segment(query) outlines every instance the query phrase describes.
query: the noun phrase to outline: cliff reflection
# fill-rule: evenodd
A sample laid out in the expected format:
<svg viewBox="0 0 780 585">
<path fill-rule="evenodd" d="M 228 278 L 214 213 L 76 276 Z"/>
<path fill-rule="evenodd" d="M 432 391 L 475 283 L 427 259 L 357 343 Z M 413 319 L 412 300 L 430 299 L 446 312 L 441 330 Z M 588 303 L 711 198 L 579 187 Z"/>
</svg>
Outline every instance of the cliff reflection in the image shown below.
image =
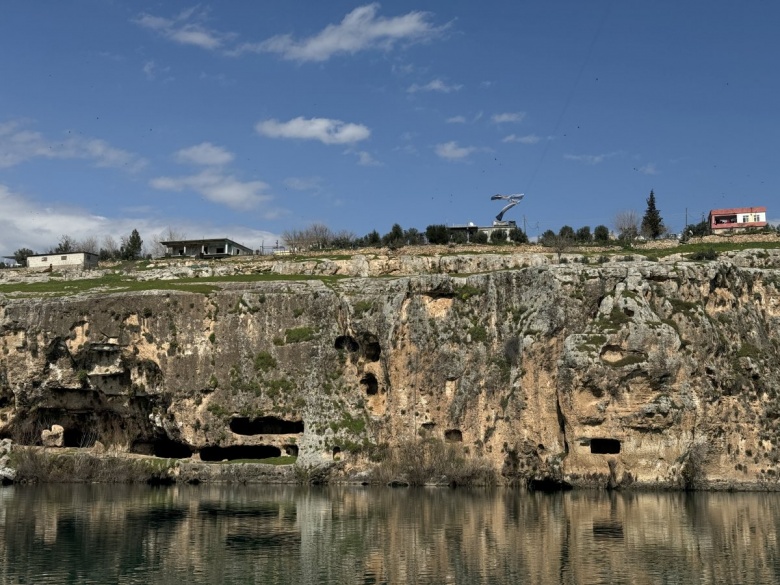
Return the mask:
<svg viewBox="0 0 780 585">
<path fill-rule="evenodd" d="M 773 494 L 690 494 L 577 492 L 549 495 L 508 490 L 480 491 L 437 489 L 396 489 L 199 486 L 152 488 L 133 486 L 17 486 L 0 489 L 0 582 L 231 583 L 636 583 L 696 582 L 701 583 L 772 583 L 780 581 L 778 542 L 780 496 Z"/>
</svg>

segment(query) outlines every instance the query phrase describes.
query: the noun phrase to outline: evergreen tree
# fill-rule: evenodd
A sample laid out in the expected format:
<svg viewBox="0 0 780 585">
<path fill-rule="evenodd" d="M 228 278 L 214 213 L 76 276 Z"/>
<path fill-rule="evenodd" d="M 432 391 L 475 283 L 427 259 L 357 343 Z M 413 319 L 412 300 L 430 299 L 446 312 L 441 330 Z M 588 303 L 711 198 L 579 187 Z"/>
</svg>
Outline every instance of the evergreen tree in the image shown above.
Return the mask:
<svg viewBox="0 0 780 585">
<path fill-rule="evenodd" d="M 143 242 L 137 230 L 134 228 L 129 237 L 122 237 L 122 244 L 120 248 L 120 255 L 123 260 L 134 260 L 140 258 L 142 251 Z"/>
<path fill-rule="evenodd" d="M 427 239 L 430 244 L 445 244 L 449 242 L 449 233 L 446 225 L 440 224 L 428 225 L 425 234 Z"/>
<path fill-rule="evenodd" d="M 595 241 L 602 243 L 608 242 L 610 238 L 609 229 L 604 225 L 598 225 L 594 230 L 594 237 Z"/>
<path fill-rule="evenodd" d="M 513 227 L 509 232 L 509 237 L 512 242 L 523 244 L 524 243 L 528 243 L 528 239 L 527 235 L 523 231 L 523 230 L 517 227 Z"/>
<path fill-rule="evenodd" d="M 35 255 L 34 251 L 28 248 L 21 248 L 16 250 L 13 255 L 15 260 L 18 264 L 22 266 L 26 266 L 26 260 L 28 256 Z"/>
<path fill-rule="evenodd" d="M 641 232 L 644 236 L 652 239 L 656 239 L 666 231 L 664 224 L 659 211 L 656 207 L 654 192 L 652 189 L 647 200 L 647 207 L 641 225 Z"/>
</svg>

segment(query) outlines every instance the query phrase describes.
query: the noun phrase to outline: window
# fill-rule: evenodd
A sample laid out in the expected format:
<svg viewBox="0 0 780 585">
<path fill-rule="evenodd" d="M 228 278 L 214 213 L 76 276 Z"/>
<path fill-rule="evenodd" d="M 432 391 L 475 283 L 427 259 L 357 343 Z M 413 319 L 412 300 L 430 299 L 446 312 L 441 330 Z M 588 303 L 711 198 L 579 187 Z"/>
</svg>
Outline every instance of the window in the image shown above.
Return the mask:
<svg viewBox="0 0 780 585">
<path fill-rule="evenodd" d="M 750 220 L 750 216 L 748 215 L 743 215 L 742 218 L 742 222 L 744 223 L 748 223 Z"/>
<path fill-rule="evenodd" d="M 67 256 L 61 256 L 61 260 L 63 261 L 67 260 Z"/>
<path fill-rule="evenodd" d="M 224 254 L 224 247 L 217 247 L 216 250 L 216 254 Z"/>
<path fill-rule="evenodd" d="M 44 262 L 48 261 L 47 260 L 47 257 L 42 257 L 41 261 Z"/>
</svg>

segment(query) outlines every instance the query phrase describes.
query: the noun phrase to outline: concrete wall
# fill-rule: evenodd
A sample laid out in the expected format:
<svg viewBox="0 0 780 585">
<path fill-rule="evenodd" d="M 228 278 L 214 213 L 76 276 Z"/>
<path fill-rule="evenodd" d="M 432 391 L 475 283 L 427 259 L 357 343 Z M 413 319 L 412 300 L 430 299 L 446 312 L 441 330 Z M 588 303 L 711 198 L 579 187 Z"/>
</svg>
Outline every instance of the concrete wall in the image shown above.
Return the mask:
<svg viewBox="0 0 780 585">
<path fill-rule="evenodd" d="M 98 256 L 94 254 L 82 253 L 56 254 L 52 253 L 44 256 L 32 256 L 27 258 L 27 267 L 44 269 L 50 266 L 53 268 L 92 268 L 97 266 L 98 262 Z"/>
</svg>

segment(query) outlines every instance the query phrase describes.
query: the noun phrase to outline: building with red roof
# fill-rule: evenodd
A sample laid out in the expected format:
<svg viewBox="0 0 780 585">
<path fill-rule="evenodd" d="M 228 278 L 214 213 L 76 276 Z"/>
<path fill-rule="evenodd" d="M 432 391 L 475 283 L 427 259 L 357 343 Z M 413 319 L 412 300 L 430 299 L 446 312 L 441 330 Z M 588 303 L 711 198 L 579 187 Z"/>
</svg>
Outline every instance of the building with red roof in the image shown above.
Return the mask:
<svg viewBox="0 0 780 585">
<path fill-rule="evenodd" d="M 709 221 L 710 227 L 713 233 L 720 231 L 741 231 L 748 228 L 762 228 L 767 226 L 766 211 L 766 207 L 745 207 L 711 210 L 709 214 Z"/>
</svg>

